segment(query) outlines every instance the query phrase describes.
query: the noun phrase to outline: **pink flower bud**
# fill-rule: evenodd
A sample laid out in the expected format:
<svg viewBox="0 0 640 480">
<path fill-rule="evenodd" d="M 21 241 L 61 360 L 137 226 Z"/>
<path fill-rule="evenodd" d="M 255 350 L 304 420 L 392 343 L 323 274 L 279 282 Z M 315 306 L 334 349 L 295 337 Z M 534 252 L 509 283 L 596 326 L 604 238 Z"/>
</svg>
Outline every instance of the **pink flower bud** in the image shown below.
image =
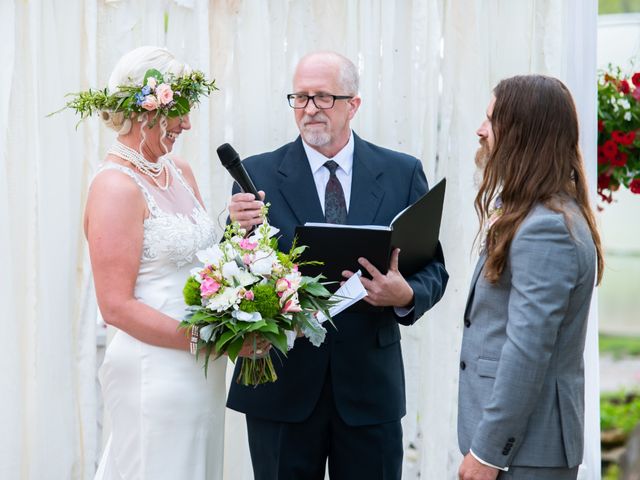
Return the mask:
<svg viewBox="0 0 640 480">
<path fill-rule="evenodd" d="M 151 95 L 147 95 L 141 104 L 141 107 L 149 111 L 155 110 L 159 107 L 158 101 L 155 96 Z"/>
<path fill-rule="evenodd" d="M 281 293 L 289 289 L 291 284 L 288 280 L 284 278 L 279 278 L 276 282 L 275 286 L 276 292 Z"/>
<path fill-rule="evenodd" d="M 240 240 L 239 245 L 242 249 L 247 250 L 253 250 L 259 245 L 255 242 L 253 242 L 246 238 L 244 238 Z"/>
</svg>

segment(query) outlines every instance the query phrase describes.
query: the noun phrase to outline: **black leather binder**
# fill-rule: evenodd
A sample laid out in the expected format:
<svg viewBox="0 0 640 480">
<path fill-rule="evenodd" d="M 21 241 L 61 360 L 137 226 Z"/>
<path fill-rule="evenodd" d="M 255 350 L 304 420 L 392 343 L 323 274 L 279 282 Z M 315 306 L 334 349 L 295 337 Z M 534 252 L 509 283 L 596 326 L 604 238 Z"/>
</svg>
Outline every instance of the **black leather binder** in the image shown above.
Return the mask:
<svg viewBox="0 0 640 480">
<path fill-rule="evenodd" d="M 299 261 L 312 260 L 321 261 L 325 264 L 320 266 L 309 265 L 300 267 L 304 275 L 314 276 L 322 273 L 330 281 L 339 281 L 344 280 L 341 272 L 345 270 L 355 271 L 360 269 L 366 277 L 367 273 L 358 262 L 358 257 L 365 257 L 383 273 L 388 271 L 390 256 L 393 249 L 400 248 L 399 269 L 405 278 L 420 270 L 433 259 L 437 252 L 446 181 L 444 177 L 421 198 L 398 214 L 389 226 L 368 226 L 321 224 L 308 224 L 296 227 L 297 244 L 308 246 Z"/>
</svg>

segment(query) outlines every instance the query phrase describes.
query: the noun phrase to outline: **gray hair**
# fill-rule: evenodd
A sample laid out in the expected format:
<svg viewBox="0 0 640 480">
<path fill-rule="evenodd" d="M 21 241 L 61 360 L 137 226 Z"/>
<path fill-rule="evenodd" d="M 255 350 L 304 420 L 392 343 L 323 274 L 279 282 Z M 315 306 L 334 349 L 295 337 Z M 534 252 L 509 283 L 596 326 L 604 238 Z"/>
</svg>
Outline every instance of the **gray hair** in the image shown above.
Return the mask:
<svg viewBox="0 0 640 480">
<path fill-rule="evenodd" d="M 323 56 L 338 64 L 339 70 L 339 77 L 338 81 L 343 89 L 345 94 L 356 96 L 359 91 L 359 76 L 357 68 L 351 60 L 343 55 L 332 51 L 320 51 L 307 54 L 302 57 L 298 63 L 298 66 L 313 57 L 319 56 Z"/>
<path fill-rule="evenodd" d="M 340 60 L 340 84 L 345 89 L 345 93 L 349 95 L 357 95 L 359 91 L 359 76 L 357 68 L 351 60 L 339 54 L 335 53 L 333 54 Z"/>
</svg>

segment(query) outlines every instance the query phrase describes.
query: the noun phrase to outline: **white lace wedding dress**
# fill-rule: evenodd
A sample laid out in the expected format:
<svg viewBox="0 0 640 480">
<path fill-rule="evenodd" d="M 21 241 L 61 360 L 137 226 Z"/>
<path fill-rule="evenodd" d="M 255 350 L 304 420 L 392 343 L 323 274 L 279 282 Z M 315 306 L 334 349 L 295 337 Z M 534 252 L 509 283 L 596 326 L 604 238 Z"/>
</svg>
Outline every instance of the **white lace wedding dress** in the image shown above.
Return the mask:
<svg viewBox="0 0 640 480">
<path fill-rule="evenodd" d="M 153 346 L 142 342 L 118 330 L 108 347 L 99 373 L 107 416 L 110 420 L 111 433 L 95 478 L 99 480 L 175 480 L 179 479 L 202 480 L 222 480 L 225 395 L 225 359 L 209 362 L 207 379 L 199 362 L 189 352 Z M 147 203 L 150 214 L 144 223 L 143 251 L 135 289 L 135 298 L 178 320 L 184 317 L 186 306 L 182 297 L 182 288 L 194 264 L 196 252 L 214 243 L 214 226 L 174 163 L 169 163 L 173 180 L 166 192 L 155 187 L 133 170 L 108 161 L 102 169 L 115 169 L 130 177 L 139 187 Z"/>
</svg>

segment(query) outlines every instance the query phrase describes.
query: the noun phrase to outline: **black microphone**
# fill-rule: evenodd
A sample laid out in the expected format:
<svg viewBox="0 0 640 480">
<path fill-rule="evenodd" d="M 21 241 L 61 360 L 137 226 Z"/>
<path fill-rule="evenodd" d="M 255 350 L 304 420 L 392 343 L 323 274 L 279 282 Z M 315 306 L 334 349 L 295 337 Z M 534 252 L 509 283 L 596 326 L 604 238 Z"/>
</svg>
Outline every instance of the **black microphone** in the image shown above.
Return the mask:
<svg viewBox="0 0 640 480">
<path fill-rule="evenodd" d="M 253 194 L 258 201 L 260 198 L 258 192 L 241 161 L 239 155 L 231 145 L 226 143 L 217 148 L 217 153 L 222 164 L 241 188 L 244 192 Z"/>
</svg>

